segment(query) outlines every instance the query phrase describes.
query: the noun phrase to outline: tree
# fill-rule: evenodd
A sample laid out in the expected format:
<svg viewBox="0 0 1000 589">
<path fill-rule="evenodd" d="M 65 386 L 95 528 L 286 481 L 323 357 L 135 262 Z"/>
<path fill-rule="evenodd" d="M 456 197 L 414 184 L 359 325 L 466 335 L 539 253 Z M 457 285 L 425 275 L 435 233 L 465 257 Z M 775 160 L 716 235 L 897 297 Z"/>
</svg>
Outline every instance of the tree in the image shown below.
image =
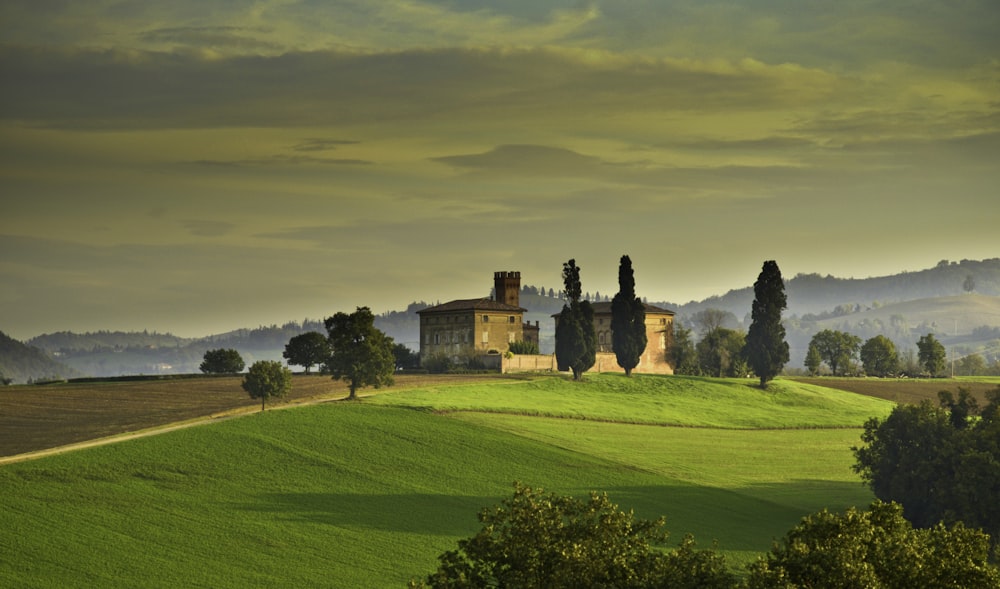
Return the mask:
<svg viewBox="0 0 1000 589">
<path fill-rule="evenodd" d="M 987 366 L 985 361 L 980 354 L 973 353 L 965 356 L 959 360 L 958 365 L 959 374 L 967 376 L 981 376 L 987 374 Z"/>
<path fill-rule="evenodd" d="M 667 540 L 663 519 L 653 520 L 636 519 L 632 512 L 623 512 L 604 495 L 592 492 L 587 500 L 547 493 L 515 483 L 513 498 L 503 500 L 499 506 L 483 509 L 478 516 L 483 528 L 472 537 L 458 541 L 458 550 L 448 551 L 439 556 L 440 567 L 422 582 L 411 582 L 409 587 L 452 588 L 504 587 L 533 588 L 619 587 L 623 588 L 668 587 L 696 587 L 735 589 L 736 581 L 726 568 L 724 559 L 713 552 L 695 550 L 693 540 L 688 537 L 675 552 L 665 553 L 653 548 Z"/>
<path fill-rule="evenodd" d="M 857 336 L 844 332 L 826 329 L 815 334 L 808 345 L 815 348 L 820 357 L 830 368 L 833 375 L 838 376 L 844 374 L 851 363 L 856 357 L 862 340 Z"/>
<path fill-rule="evenodd" d="M 805 357 L 804 365 L 812 376 L 817 376 L 822 362 L 822 359 L 816 346 L 811 344 L 808 347 L 807 353 Z"/>
<path fill-rule="evenodd" d="M 929 333 L 919 339 L 917 343 L 918 351 L 918 357 L 920 364 L 930 375 L 935 376 L 944 372 L 946 365 L 946 351 L 943 345 L 935 338 L 933 334 Z"/>
<path fill-rule="evenodd" d="M 748 371 L 748 366 L 742 353 L 745 346 L 745 335 L 740 331 L 723 328 L 717 328 L 699 341 L 695 348 L 698 357 L 700 370 L 703 374 L 720 377 L 741 377 L 746 375 Z"/>
<path fill-rule="evenodd" d="M 878 499 L 901 503 L 907 519 L 920 528 L 930 527 L 941 521 L 952 523 L 960 521 L 969 526 L 981 528 L 992 536 L 994 544 L 1000 544 L 1000 502 L 995 500 L 1000 490 L 1000 386 L 986 393 L 987 403 L 977 419 L 978 405 L 966 389 L 959 388 L 957 399 L 949 391 L 939 393 L 941 407 L 934 407 L 928 400 L 919 405 L 898 405 L 885 420 L 874 418 L 866 423 L 862 440 L 865 446 L 853 449 L 856 460 L 854 469 L 870 487 Z"/>
<path fill-rule="evenodd" d="M 332 353 L 327 363 L 327 367 L 334 380 L 343 380 L 348 383 L 350 388 L 349 399 L 356 399 L 356 389 L 368 386 L 376 387 L 391 386 L 394 382 L 395 358 L 393 354 L 393 340 L 374 326 L 374 316 L 368 307 L 357 307 L 356 311 L 350 314 L 339 312 L 325 320 L 324 324 L 329 334 L 329 341 Z"/>
<path fill-rule="evenodd" d="M 693 322 L 699 328 L 702 338 L 718 329 L 722 328 L 728 325 L 735 327 L 740 324 L 733 313 L 719 309 L 713 308 L 707 308 L 695 313 L 692 317 Z"/>
<path fill-rule="evenodd" d="M 824 510 L 806 517 L 762 558 L 751 566 L 746 585 L 747 589 L 763 589 L 807 587 L 895 589 L 912 589 L 918 587 L 973 587 L 987 589 L 1000 589 L 1000 573 L 989 561 L 990 548 L 987 535 L 978 530 L 969 529 L 960 523 L 950 527 L 940 524 L 925 530 L 915 529 L 903 516 L 903 509 L 898 504 L 875 501 L 866 512 L 851 508 L 841 515 Z"/>
<path fill-rule="evenodd" d="M 291 389 L 292 383 L 292 372 L 278 361 L 261 360 L 254 363 L 247 372 L 242 383 L 242 388 L 254 399 L 261 399 L 263 412 L 265 409 L 265 403 L 272 399 L 285 397 Z"/>
<path fill-rule="evenodd" d="M 673 341 L 667 353 L 669 355 L 675 374 L 684 375 L 700 375 L 701 373 L 695 344 L 691 336 L 692 332 L 691 329 L 685 328 L 678 321 L 674 325 Z"/>
<path fill-rule="evenodd" d="M 866 341 L 860 349 L 860 356 L 866 375 L 881 377 L 891 376 L 897 372 L 899 364 L 895 346 L 891 340 L 882 335 L 878 335 Z"/>
<path fill-rule="evenodd" d="M 973 275 L 969 273 L 966 277 L 963 283 L 963 289 L 967 292 L 972 293 L 975 289 L 975 280 Z"/>
<path fill-rule="evenodd" d="M 420 363 L 420 357 L 418 353 L 413 351 L 404 344 L 393 344 L 393 353 L 395 360 L 396 369 L 414 369 L 419 367 Z"/>
<path fill-rule="evenodd" d="M 620 260 L 618 277 L 619 289 L 611 302 L 611 312 L 612 346 L 618 363 L 625 371 L 626 376 L 631 376 L 632 371 L 638 364 L 647 344 L 647 338 L 645 322 L 645 306 L 635 294 L 634 274 L 629 256 L 623 255 Z"/>
<path fill-rule="evenodd" d="M 213 349 L 205 352 L 200 368 L 203 373 L 210 374 L 235 374 L 243 371 L 245 367 L 245 363 L 238 351 L 234 349 Z"/>
<path fill-rule="evenodd" d="M 786 331 L 781 322 L 781 313 L 788 306 L 782 276 L 777 263 L 772 260 L 765 261 L 754 287 L 755 298 L 752 304 L 751 315 L 752 322 L 747 333 L 744 354 L 751 368 L 760 380 L 760 388 L 766 388 L 767 382 L 779 374 L 790 358 L 789 347 L 785 339 Z"/>
<path fill-rule="evenodd" d="M 594 365 L 596 361 L 597 340 L 593 322 L 593 308 L 588 300 L 581 300 L 582 295 L 580 277 L 580 269 L 575 265 L 575 260 L 571 259 L 563 265 L 563 276 L 566 294 L 568 301 L 563 307 L 557 319 L 555 334 L 556 344 L 555 348 L 557 364 L 559 371 L 572 370 L 574 380 L 580 380 L 583 373 Z"/>
<path fill-rule="evenodd" d="M 326 337 L 318 332 L 308 332 L 290 338 L 282 355 L 289 364 L 303 366 L 308 375 L 312 366 L 324 364 L 328 359 L 331 352 L 329 343 Z"/>
</svg>

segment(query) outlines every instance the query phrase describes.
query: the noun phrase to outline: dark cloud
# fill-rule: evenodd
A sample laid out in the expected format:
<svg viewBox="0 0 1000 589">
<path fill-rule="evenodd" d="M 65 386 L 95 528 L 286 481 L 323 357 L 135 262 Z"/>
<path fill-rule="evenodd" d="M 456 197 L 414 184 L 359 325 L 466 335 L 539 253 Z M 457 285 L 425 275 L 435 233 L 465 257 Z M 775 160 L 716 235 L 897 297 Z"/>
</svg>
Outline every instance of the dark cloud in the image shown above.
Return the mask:
<svg viewBox="0 0 1000 589">
<path fill-rule="evenodd" d="M 267 30 L 230 26 L 190 26 L 186 27 L 169 27 L 154 29 L 142 32 L 137 35 L 139 40 L 146 43 L 163 43 L 212 48 L 230 48 L 242 50 L 265 50 L 274 51 L 283 47 L 275 43 L 265 41 L 254 37 Z"/>
<path fill-rule="evenodd" d="M 360 143 L 360 141 L 323 138 L 305 138 L 291 148 L 295 151 L 303 151 L 308 152 L 333 150 L 345 145 L 351 145 Z"/>
</svg>

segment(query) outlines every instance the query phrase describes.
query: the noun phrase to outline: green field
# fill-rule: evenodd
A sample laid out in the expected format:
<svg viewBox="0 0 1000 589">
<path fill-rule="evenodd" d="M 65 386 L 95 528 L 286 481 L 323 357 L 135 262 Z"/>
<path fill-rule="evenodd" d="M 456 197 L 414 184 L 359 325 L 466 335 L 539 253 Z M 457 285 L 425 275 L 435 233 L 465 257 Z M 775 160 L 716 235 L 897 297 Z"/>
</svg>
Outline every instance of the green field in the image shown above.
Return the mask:
<svg viewBox="0 0 1000 589">
<path fill-rule="evenodd" d="M 0 467 L 0 585 L 24 587 L 287 586 L 396 587 L 435 568 L 437 555 L 478 529 L 475 513 L 509 495 L 513 481 L 580 496 L 593 489 L 607 491 L 614 501 L 644 517 L 665 516 L 674 541 L 689 531 L 706 547 L 715 539 L 735 567 L 756 556 L 807 512 L 868 504 L 872 496 L 851 471 L 850 445 L 859 443 L 860 425 L 870 415 L 887 415 L 889 402 L 783 380 L 764 393 L 743 382 L 673 377 L 599 375 L 579 384 L 552 377 L 384 392 L 359 403 L 339 402 L 268 412 L 147 438 Z"/>
</svg>

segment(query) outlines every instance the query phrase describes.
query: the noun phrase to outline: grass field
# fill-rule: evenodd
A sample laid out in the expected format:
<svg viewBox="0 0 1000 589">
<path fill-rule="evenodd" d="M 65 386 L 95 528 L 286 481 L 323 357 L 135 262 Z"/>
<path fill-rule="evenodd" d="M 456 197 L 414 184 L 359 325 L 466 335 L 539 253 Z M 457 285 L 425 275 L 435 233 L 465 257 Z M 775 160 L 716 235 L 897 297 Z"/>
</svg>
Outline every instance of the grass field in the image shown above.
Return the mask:
<svg viewBox="0 0 1000 589">
<path fill-rule="evenodd" d="M 389 389 L 358 403 L 337 402 L 262 413 L 152 437 L 0 467 L 0 585 L 24 587 L 281 586 L 390 587 L 433 570 L 436 555 L 477 530 L 476 512 L 510 494 L 512 480 L 580 496 L 593 489 L 607 491 L 613 500 L 644 518 L 665 515 L 674 540 L 691 531 L 703 546 L 715 541 L 735 566 L 749 561 L 807 512 L 866 504 L 872 496 L 850 471 L 851 449 L 867 416 L 887 414 L 892 405 L 885 401 L 783 379 L 765 393 L 742 382 L 674 377 L 600 375 L 578 384 L 556 377 L 481 380 L 473 384 L 432 383 L 405 391 Z"/>
</svg>

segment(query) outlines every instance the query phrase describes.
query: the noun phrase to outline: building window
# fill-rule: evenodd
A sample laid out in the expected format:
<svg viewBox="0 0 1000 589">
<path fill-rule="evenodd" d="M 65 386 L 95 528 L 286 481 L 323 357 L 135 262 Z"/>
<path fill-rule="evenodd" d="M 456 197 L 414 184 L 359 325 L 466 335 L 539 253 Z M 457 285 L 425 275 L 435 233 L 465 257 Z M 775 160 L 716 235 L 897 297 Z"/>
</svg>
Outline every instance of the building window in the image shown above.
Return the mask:
<svg viewBox="0 0 1000 589">
<path fill-rule="evenodd" d="M 510 316 L 509 318 L 509 322 L 510 324 L 514 324 L 516 319 L 514 316 Z"/>
<path fill-rule="evenodd" d="M 489 332 L 487 331 L 483 331 L 482 334 L 482 342 L 484 345 L 489 343 Z"/>
<path fill-rule="evenodd" d="M 434 336 L 434 344 L 437 345 L 440 343 L 440 335 L 439 333 L 435 333 Z"/>
<path fill-rule="evenodd" d="M 484 323 L 489 322 L 489 316 L 487 315 L 483 315 L 482 318 L 482 320 Z"/>
<path fill-rule="evenodd" d="M 515 335 L 517 335 L 513 332 L 509 332 L 508 335 L 508 343 L 512 344 L 513 343 L 515 342 Z"/>
</svg>

